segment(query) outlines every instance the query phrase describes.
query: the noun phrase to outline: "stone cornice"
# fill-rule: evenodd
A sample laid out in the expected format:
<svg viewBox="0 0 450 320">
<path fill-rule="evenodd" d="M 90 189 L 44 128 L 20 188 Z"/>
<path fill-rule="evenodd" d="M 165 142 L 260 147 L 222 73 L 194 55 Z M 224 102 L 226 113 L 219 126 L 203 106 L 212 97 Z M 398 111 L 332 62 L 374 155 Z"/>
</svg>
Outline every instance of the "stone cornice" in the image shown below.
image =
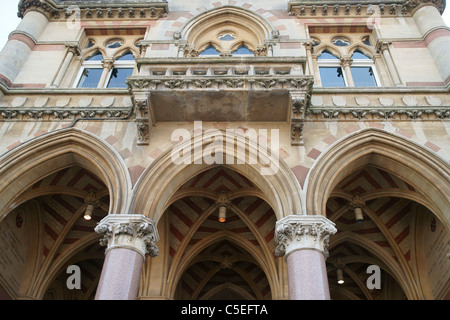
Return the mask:
<svg viewBox="0 0 450 320">
<path fill-rule="evenodd" d="M 119 18 L 134 19 L 158 19 L 168 14 L 168 3 L 164 1 L 138 2 L 117 1 L 113 2 L 109 1 L 97 1 L 93 2 L 85 1 L 66 1 L 62 2 L 54 0 L 20 0 L 18 7 L 18 17 L 22 18 L 27 10 L 32 9 L 39 10 L 44 13 L 50 18 L 57 19 L 65 19 L 73 13 L 66 10 L 71 6 L 77 6 L 80 10 L 80 19 L 115 19 Z"/>
<path fill-rule="evenodd" d="M 445 7 L 445 0 L 389 0 L 385 1 L 381 0 L 375 0 L 368 2 L 364 1 L 326 0 L 319 3 L 315 1 L 290 1 L 288 4 L 288 11 L 290 15 L 295 15 L 299 17 L 310 16 L 369 16 L 377 12 L 381 16 L 386 15 L 386 16 L 410 14 L 412 13 L 420 7 L 426 5 L 435 5 L 442 15 Z"/>
</svg>

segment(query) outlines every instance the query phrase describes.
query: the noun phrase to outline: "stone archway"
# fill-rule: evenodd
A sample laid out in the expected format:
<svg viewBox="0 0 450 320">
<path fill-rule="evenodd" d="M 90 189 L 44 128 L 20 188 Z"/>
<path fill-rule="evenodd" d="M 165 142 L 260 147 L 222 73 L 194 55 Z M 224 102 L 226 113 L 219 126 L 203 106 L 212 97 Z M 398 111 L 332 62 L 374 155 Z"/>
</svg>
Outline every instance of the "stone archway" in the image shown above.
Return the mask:
<svg viewBox="0 0 450 320">
<path fill-rule="evenodd" d="M 276 220 L 288 215 L 302 214 L 299 182 L 289 167 L 271 149 L 266 153 L 259 153 L 258 145 L 243 135 L 235 134 L 228 136 L 223 140 L 213 140 L 222 131 L 216 130 L 212 132 L 206 132 L 200 137 L 195 136 L 181 142 L 163 154 L 145 171 L 137 182 L 134 190 L 135 194 L 131 212 L 145 215 L 157 223 L 159 231 L 167 234 L 160 239 L 160 256 L 154 259 L 145 268 L 164 270 L 154 281 L 160 282 L 162 296 L 173 298 L 178 294 L 177 285 L 185 273 L 198 256 L 204 256 L 217 241 L 221 240 L 240 248 L 248 259 L 232 257 L 232 261 L 243 264 L 249 263 L 248 268 L 254 267 L 267 284 L 258 292 L 243 296 L 279 298 L 285 296 L 284 273 L 284 261 L 275 263 L 277 258 L 273 254 L 275 248 L 274 229 Z M 231 203 L 228 209 L 236 217 L 237 229 L 248 232 L 242 240 L 237 232 L 229 232 L 222 225 L 213 232 L 206 232 L 214 241 L 204 243 L 196 250 L 184 254 L 198 235 L 198 230 L 214 230 L 208 226 L 208 219 L 217 214 L 215 203 L 222 186 L 201 188 L 194 183 L 211 174 L 221 174 L 243 187 L 226 190 Z M 233 203 L 237 199 L 244 199 L 241 205 L 250 200 L 267 208 L 263 213 L 258 211 L 257 215 L 268 215 L 249 219 L 243 209 Z M 233 160 L 233 164 L 226 162 L 222 164 L 208 164 L 203 161 L 204 153 L 214 147 L 225 158 Z M 171 154 L 189 150 L 192 146 L 191 163 L 174 163 Z M 198 298 L 215 295 L 211 292 L 219 288 L 213 288 L 210 293 L 198 292 L 193 295 Z M 239 144 L 246 144 L 245 152 L 234 149 Z M 144 284 L 140 291 L 144 295 L 151 290 Z M 212 260 L 216 267 L 222 263 L 216 256 Z M 181 248 L 171 244 L 163 239 L 173 239 Z M 270 166 L 276 161 L 277 166 L 275 171 L 270 171 Z M 177 213 L 171 212 L 178 206 L 185 208 Z M 223 284 L 224 288 L 237 287 L 232 283 L 227 285 Z M 195 201 L 197 201 L 197 210 L 202 214 L 194 213 Z M 181 226 L 180 230 L 174 231 L 176 225 Z M 237 164 L 241 159 L 246 159 L 243 163 Z M 226 148 L 230 143 L 234 148 Z M 249 159 L 258 159 L 254 163 Z M 186 206 L 186 202 L 190 202 L 191 206 Z M 258 285 L 248 284 L 254 288 Z M 166 276 L 169 280 L 163 283 Z M 269 228 L 263 221 L 270 224 Z M 187 222 L 191 227 L 186 227 Z"/>
<path fill-rule="evenodd" d="M 2 217 L 0 224 L 3 233 L 2 244 L 3 249 L 9 252 L 9 247 L 16 248 L 17 252 L 8 258 L 6 252 L 4 258 L 10 260 L 9 267 L 3 270 L 1 285 L 11 298 L 20 299 L 88 299 L 93 297 L 100 273 L 104 257 L 104 249 L 98 245 L 99 235 L 94 232 L 95 225 L 112 210 L 118 210 L 126 202 L 128 175 L 116 153 L 104 143 L 88 133 L 75 129 L 63 129 L 37 138 L 17 147 L 2 157 L 0 196 L 2 200 Z M 66 286 L 65 279 L 67 275 L 65 271 L 69 264 L 78 264 L 82 270 L 82 289 L 70 292 Z M 82 218 L 89 203 L 94 207 L 89 220 Z M 11 270 L 15 270 L 10 278 L 6 276 Z"/>
<path fill-rule="evenodd" d="M 426 202 L 426 205 L 449 230 L 450 228 L 450 174 L 448 163 L 432 152 L 402 137 L 377 129 L 372 128 L 359 131 L 336 142 L 319 157 L 307 176 L 305 183 L 305 204 L 308 213 L 325 214 L 327 201 L 337 184 L 344 178 L 356 170 L 368 165 L 372 165 L 398 177 L 412 186 L 421 194 L 419 202 Z"/>
<path fill-rule="evenodd" d="M 223 290 L 227 290 L 229 299 L 237 297 L 230 294 L 237 291 L 227 289 L 240 287 L 243 291 L 239 291 L 239 299 L 266 299 L 281 296 L 276 259 L 273 254 L 275 249 L 274 228 L 276 221 L 275 215 L 271 207 L 259 196 L 261 192 L 245 177 L 226 167 L 216 166 L 195 176 L 183 185 L 173 198 L 163 217 L 165 228 L 169 230 L 168 241 L 165 252 L 161 253 L 168 262 L 168 270 L 166 294 L 169 298 L 182 299 L 200 299 L 219 295 L 224 296 Z M 220 222 L 217 201 L 224 193 L 227 198 L 226 222 Z"/>
<path fill-rule="evenodd" d="M 185 182 L 200 173 L 211 168 L 212 164 L 206 164 L 203 158 L 205 152 L 210 152 L 214 149 L 228 160 L 222 162 L 224 166 L 237 172 L 253 182 L 273 209 L 277 219 L 294 214 L 304 214 L 301 199 L 301 188 L 299 182 L 290 168 L 277 154 L 278 150 L 270 150 L 266 145 L 262 153 L 259 144 L 243 135 L 216 130 L 208 130 L 202 135 L 193 135 L 189 140 L 184 140 L 162 154 L 142 173 L 133 190 L 133 200 L 129 211 L 147 216 L 157 222 L 169 205 L 169 200 Z M 187 151 L 192 153 L 189 163 L 174 163 L 172 155 Z M 245 145 L 245 151 L 236 147 Z M 220 139 L 214 142 L 219 135 Z M 239 164 L 240 160 L 245 163 Z"/>
<path fill-rule="evenodd" d="M 311 210 L 318 210 L 335 223 L 338 231 L 330 240 L 330 256 L 326 263 L 332 296 L 355 299 L 440 299 L 446 296 L 446 286 L 449 279 L 443 274 L 431 269 L 424 256 L 427 250 L 429 258 L 445 269 L 449 266 L 446 257 L 446 245 L 450 239 L 448 208 L 449 204 L 448 165 L 437 156 L 407 140 L 385 132 L 371 129 L 358 132 L 337 142 L 319 159 L 312 171 L 307 184 L 307 207 Z M 375 289 L 367 289 L 366 280 L 369 276 L 365 271 L 370 265 L 380 266 L 384 287 Z M 434 224 L 440 237 L 429 231 L 428 220 L 436 218 Z M 343 271 L 345 282 L 338 285 L 337 280 L 344 280 L 338 274 L 338 270 Z M 429 243 L 433 243 L 441 250 L 432 249 Z"/>
<path fill-rule="evenodd" d="M 82 167 L 96 175 L 106 186 L 110 193 L 110 213 L 123 213 L 128 206 L 131 181 L 127 168 L 118 152 L 92 134 L 75 128 L 67 128 L 43 135 L 24 143 L 5 154 L 0 160 L 1 165 L 0 172 L 2 179 L 0 186 L 0 221 L 13 206 L 21 192 L 45 176 L 74 165 Z"/>
</svg>

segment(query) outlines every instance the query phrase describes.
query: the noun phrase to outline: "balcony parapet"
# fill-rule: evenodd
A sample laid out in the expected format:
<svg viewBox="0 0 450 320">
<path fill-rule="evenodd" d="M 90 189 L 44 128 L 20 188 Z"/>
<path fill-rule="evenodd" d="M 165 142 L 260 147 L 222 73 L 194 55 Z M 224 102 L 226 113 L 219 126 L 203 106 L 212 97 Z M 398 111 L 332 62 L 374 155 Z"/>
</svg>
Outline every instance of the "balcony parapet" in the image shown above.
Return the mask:
<svg viewBox="0 0 450 320">
<path fill-rule="evenodd" d="M 127 78 L 129 90 L 133 100 L 138 128 L 149 130 L 156 122 L 175 121 L 203 121 L 292 122 L 294 105 L 296 109 L 307 107 L 314 80 L 312 76 L 303 74 L 306 58 L 288 57 L 221 57 L 213 58 L 205 58 L 141 59 L 137 60 L 139 75 Z M 148 138 L 150 134 L 147 130 L 142 136 Z M 301 134 L 295 134 L 298 140 Z"/>
</svg>

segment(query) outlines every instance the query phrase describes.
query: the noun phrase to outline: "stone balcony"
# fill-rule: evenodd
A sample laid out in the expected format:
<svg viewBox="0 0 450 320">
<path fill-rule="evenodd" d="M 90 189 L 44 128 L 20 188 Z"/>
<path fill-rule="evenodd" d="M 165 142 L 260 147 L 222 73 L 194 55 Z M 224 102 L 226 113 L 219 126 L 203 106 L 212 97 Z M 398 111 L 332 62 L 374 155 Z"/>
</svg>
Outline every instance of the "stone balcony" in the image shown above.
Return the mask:
<svg viewBox="0 0 450 320">
<path fill-rule="evenodd" d="M 302 144 L 303 119 L 310 99 L 314 77 L 304 74 L 306 59 L 302 57 L 199 57 L 197 58 L 175 58 L 167 59 L 149 58 L 139 59 L 137 63 L 139 72 L 137 76 L 129 77 L 127 82 L 134 106 L 138 131 L 138 144 L 148 144 L 153 126 L 158 122 L 215 121 L 276 122 L 288 122 L 291 126 L 291 140 L 293 144 Z"/>
<path fill-rule="evenodd" d="M 173 121 L 289 121 L 290 115 L 291 96 L 292 92 L 306 92 L 311 89 L 313 78 L 304 74 L 305 58 L 247 57 L 243 58 L 233 57 L 225 58 L 185 58 L 165 59 L 151 58 L 137 60 L 139 75 L 128 78 L 129 88 L 135 99 L 148 99 L 148 105 L 154 122 Z"/>
</svg>

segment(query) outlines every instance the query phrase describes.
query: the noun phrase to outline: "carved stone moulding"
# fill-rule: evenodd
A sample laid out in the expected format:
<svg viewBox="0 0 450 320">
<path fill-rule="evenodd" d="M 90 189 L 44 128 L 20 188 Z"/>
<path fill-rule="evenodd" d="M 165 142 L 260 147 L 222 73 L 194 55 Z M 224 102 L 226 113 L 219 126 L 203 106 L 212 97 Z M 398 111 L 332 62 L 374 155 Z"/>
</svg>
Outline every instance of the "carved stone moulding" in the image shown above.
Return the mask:
<svg viewBox="0 0 450 320">
<path fill-rule="evenodd" d="M 136 214 L 113 214 L 107 216 L 99 222 L 99 224 L 95 227 L 95 231 L 103 236 L 100 241 L 100 245 L 107 247 L 106 252 L 115 248 L 124 248 L 136 251 L 141 254 L 144 258 L 147 254 L 151 257 L 155 257 L 159 255 L 159 250 L 156 243 L 159 241 L 159 235 L 154 221 L 142 215 Z"/>
<path fill-rule="evenodd" d="M 311 108 L 308 112 L 308 119 L 334 119 L 357 120 L 382 120 L 380 121 L 389 120 L 437 120 L 450 119 L 450 108 L 429 108 L 431 107 L 415 108 L 396 107 L 388 108 L 368 108 L 364 109 L 354 108 L 325 108 Z"/>
<path fill-rule="evenodd" d="M 138 2 L 132 3 L 125 1 L 117 2 L 112 5 L 109 1 L 103 0 L 93 3 L 85 2 L 69 1 L 59 2 L 55 0 L 21 0 L 18 7 L 18 17 L 23 18 L 27 10 L 32 9 L 40 10 L 50 18 L 57 19 L 66 19 L 74 14 L 78 16 L 82 19 L 115 19 L 119 18 L 140 19 L 157 19 L 166 16 L 169 10 L 167 2 L 163 1 Z"/>
<path fill-rule="evenodd" d="M 375 14 L 379 16 L 386 15 L 403 15 L 411 13 L 422 5 L 435 5 L 442 14 L 445 7 L 445 1 L 441 0 L 427 0 L 395 1 L 375 1 L 377 0 L 369 2 L 359 2 L 347 3 L 340 1 L 327 1 L 319 3 L 311 1 L 290 1 L 288 4 L 288 11 L 289 15 L 295 15 L 299 17 L 310 16 L 335 16 L 339 15 L 346 16 L 370 16 Z"/>
</svg>

